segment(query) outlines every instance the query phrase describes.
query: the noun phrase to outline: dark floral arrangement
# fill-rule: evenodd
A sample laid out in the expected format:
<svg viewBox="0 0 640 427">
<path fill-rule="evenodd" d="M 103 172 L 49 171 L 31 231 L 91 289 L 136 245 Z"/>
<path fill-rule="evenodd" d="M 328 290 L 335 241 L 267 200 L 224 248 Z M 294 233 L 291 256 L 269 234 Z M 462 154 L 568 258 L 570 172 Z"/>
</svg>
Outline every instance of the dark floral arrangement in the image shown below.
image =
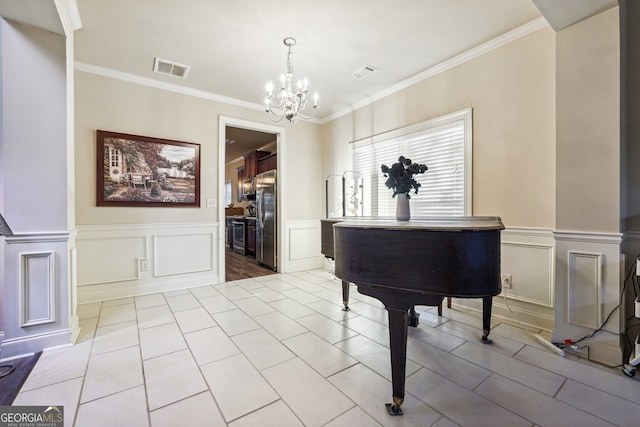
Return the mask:
<svg viewBox="0 0 640 427">
<path fill-rule="evenodd" d="M 393 196 L 394 198 L 397 194 L 406 193 L 408 198 L 410 198 L 409 193 L 413 187 L 416 195 L 421 184 L 415 180 L 414 175 L 425 173 L 429 168 L 424 164 L 413 163 L 410 159 L 400 156 L 397 162 L 393 164 L 390 168 L 384 164 L 381 167 L 382 172 L 387 179 L 385 183 L 387 188 L 393 189 Z"/>
</svg>

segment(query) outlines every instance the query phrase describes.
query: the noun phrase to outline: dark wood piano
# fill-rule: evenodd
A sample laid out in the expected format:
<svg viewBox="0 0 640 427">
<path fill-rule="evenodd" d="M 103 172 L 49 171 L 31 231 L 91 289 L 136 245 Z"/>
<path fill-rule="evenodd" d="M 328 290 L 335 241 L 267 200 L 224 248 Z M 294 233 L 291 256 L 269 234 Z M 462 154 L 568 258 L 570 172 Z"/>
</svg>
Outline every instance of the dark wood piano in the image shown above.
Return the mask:
<svg viewBox="0 0 640 427">
<path fill-rule="evenodd" d="M 392 217 L 365 217 L 352 216 L 348 217 L 338 217 L 321 219 L 321 252 L 327 259 L 335 260 L 334 251 L 334 244 L 333 227 L 336 223 L 344 221 L 377 221 L 382 220 L 393 221 Z M 342 280 L 343 311 L 349 311 L 349 282 Z M 418 326 L 418 322 L 419 315 L 412 306 L 410 310 L 409 325 L 414 327 Z M 447 297 L 447 307 L 451 309 L 451 297 Z M 438 307 L 438 315 L 442 317 L 442 303 Z"/>
<path fill-rule="evenodd" d="M 333 227 L 336 223 L 351 219 L 359 219 L 360 217 L 341 217 L 337 218 L 329 218 L 321 220 L 321 253 L 327 258 L 333 260 L 335 259 L 334 252 L 334 244 Z M 342 280 L 343 307 L 343 311 L 349 311 L 349 282 Z M 370 217 L 367 219 L 371 220 L 374 219 Z"/>
<path fill-rule="evenodd" d="M 483 298 L 483 340 L 488 342 L 492 297 L 501 293 L 500 270 L 500 232 L 504 227 L 499 217 L 451 217 L 422 219 L 400 222 L 392 220 L 337 220 L 332 225 L 336 276 L 345 283 L 355 283 L 359 292 L 380 300 L 388 311 L 392 373 L 393 403 L 386 404 L 390 415 L 400 415 L 404 396 L 407 338 L 409 312 L 414 305 L 438 306 L 446 296 L 461 298 Z"/>
</svg>

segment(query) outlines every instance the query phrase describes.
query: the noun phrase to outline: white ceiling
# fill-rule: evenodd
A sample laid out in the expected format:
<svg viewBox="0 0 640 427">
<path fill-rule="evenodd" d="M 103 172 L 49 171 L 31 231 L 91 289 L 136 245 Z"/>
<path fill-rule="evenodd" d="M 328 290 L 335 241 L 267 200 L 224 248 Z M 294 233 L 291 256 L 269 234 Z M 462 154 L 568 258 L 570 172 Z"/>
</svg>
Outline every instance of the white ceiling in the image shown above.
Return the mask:
<svg viewBox="0 0 640 427">
<path fill-rule="evenodd" d="M 446 60 L 540 17 L 540 13 L 530 0 L 295 0 L 185 0 L 76 0 L 83 25 L 75 34 L 75 59 L 79 62 L 191 88 L 259 105 L 264 97 L 264 85 L 272 79 L 275 83 L 286 67 L 286 49 L 282 40 L 290 35 L 298 41 L 293 51 L 294 75 L 309 78 L 311 91 L 320 94 L 319 119 L 336 113 Z M 152 70 L 154 56 L 192 66 L 187 80 L 154 74 Z M 380 70 L 363 80 L 355 80 L 350 74 L 365 65 L 370 65 Z"/>
<path fill-rule="evenodd" d="M 265 82 L 277 80 L 286 67 L 286 48 L 281 40 L 290 35 L 298 40 L 293 50 L 293 64 L 295 77 L 308 77 L 310 90 L 320 94 L 320 108 L 317 115 L 320 119 L 338 115 L 439 64 L 534 20 L 543 15 L 556 30 L 618 4 L 616 0 L 461 0 L 268 0 L 64 0 L 73 7 L 77 7 L 83 26 L 75 32 L 75 59 L 77 69 L 134 79 L 151 80 L 253 108 L 261 108 Z M 45 20 L 55 11 L 54 0 L 0 0 L 0 14 L 4 17 L 40 26 L 51 31 L 61 32 L 59 22 Z M 161 75 L 153 72 L 154 56 L 192 66 L 187 79 Z M 361 81 L 350 75 L 366 64 L 380 70 Z"/>
</svg>

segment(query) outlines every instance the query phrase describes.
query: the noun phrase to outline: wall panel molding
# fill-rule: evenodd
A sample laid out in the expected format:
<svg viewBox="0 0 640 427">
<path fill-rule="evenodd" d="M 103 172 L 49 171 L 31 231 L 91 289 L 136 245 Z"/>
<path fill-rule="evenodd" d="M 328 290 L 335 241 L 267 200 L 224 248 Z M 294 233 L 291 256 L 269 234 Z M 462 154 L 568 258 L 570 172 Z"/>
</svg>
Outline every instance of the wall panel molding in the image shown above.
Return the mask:
<svg viewBox="0 0 640 427">
<path fill-rule="evenodd" d="M 137 259 L 148 259 L 148 236 L 132 236 L 128 237 L 118 236 L 102 236 L 90 240 L 78 239 L 79 266 L 92 265 L 91 269 L 79 268 L 78 275 L 78 286 L 97 285 L 107 283 L 122 282 L 140 279 Z"/>
<path fill-rule="evenodd" d="M 623 236 L 623 233 L 595 233 L 591 232 L 569 231 L 555 230 L 554 234 L 556 241 L 563 241 L 587 243 L 591 243 L 620 244 Z"/>
<path fill-rule="evenodd" d="M 320 240 L 320 220 L 295 220 L 286 222 L 285 238 L 287 242 L 286 252 L 279 251 L 279 256 L 287 256 L 286 260 L 287 272 L 298 271 L 315 268 L 321 268 L 323 257 L 320 252 L 321 243 Z"/>
<path fill-rule="evenodd" d="M 557 230 L 553 232 L 556 239 L 556 287 L 555 322 L 551 341 L 563 341 L 567 339 L 574 341 L 590 337 L 582 343 L 588 345 L 591 359 L 613 365 L 621 363 L 621 350 L 619 336 L 624 315 L 619 308 L 625 268 L 625 255 L 622 250 L 623 235 L 619 233 L 578 232 L 570 230 Z M 608 323 L 603 324 L 606 318 Z"/>
<path fill-rule="evenodd" d="M 602 321 L 601 310 L 601 296 L 602 282 L 603 254 L 573 251 L 568 251 L 567 314 L 567 322 L 574 325 L 590 328 L 597 329 Z"/>
<path fill-rule="evenodd" d="M 503 290 L 509 299 L 528 303 L 547 308 L 554 308 L 554 267 L 555 253 L 553 245 L 548 245 L 525 243 L 507 242 L 503 241 L 501 250 L 502 266 L 502 273 L 510 274 L 512 278 L 512 288 Z"/>
<path fill-rule="evenodd" d="M 5 236 L 5 240 L 7 244 L 27 244 L 42 243 L 61 242 L 66 243 L 74 232 L 60 231 L 55 232 L 29 233 L 15 233 L 11 236 Z"/>
<path fill-rule="evenodd" d="M 154 266 L 153 271 L 155 277 L 169 276 L 183 274 L 209 271 L 213 271 L 215 262 L 214 255 L 216 241 L 214 232 L 205 232 L 207 233 L 173 234 L 157 235 L 153 237 L 153 252 Z"/>
<path fill-rule="evenodd" d="M 503 290 L 509 300 L 524 303 L 522 310 L 533 311 L 542 309 L 547 316 L 548 310 L 553 308 L 555 301 L 555 241 L 552 229 L 516 227 L 511 227 L 501 231 L 501 273 L 512 275 L 512 288 Z"/>
<path fill-rule="evenodd" d="M 99 301 L 220 283 L 220 269 L 218 265 L 218 227 L 219 223 L 196 223 L 192 224 L 163 224 L 88 226 L 80 226 L 77 239 L 78 303 Z"/>
<path fill-rule="evenodd" d="M 56 300 L 55 283 L 55 252 L 51 251 L 42 252 L 20 253 L 20 260 L 21 265 L 20 276 L 21 300 L 21 327 L 27 327 L 56 322 L 55 304 Z"/>
</svg>

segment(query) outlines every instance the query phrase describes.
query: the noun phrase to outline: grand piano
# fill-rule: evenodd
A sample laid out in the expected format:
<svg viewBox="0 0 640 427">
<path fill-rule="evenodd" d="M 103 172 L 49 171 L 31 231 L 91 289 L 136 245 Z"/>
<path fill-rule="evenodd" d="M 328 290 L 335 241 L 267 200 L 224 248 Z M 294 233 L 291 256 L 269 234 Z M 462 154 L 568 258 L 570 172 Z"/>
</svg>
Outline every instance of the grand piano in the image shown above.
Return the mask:
<svg viewBox="0 0 640 427">
<path fill-rule="evenodd" d="M 398 221 L 377 219 L 337 220 L 332 224 L 335 266 L 335 275 L 343 281 L 343 292 L 346 283 L 354 283 L 360 293 L 373 297 L 381 301 L 388 312 L 392 375 L 393 403 L 385 404 L 390 415 L 401 415 L 404 396 L 406 365 L 407 329 L 409 322 L 409 313 L 415 305 L 439 306 L 445 297 L 483 298 L 483 341 L 488 342 L 492 297 L 501 293 L 500 270 L 500 232 L 504 227 L 499 217 L 450 217 Z"/>
<path fill-rule="evenodd" d="M 367 221 L 376 220 L 376 221 L 393 219 L 390 217 L 342 216 L 344 217 L 336 217 L 321 219 L 321 253 L 328 259 L 335 260 L 334 249 L 334 244 L 333 227 L 336 223 L 344 221 L 358 221 L 362 220 Z M 349 311 L 349 282 L 342 280 L 343 311 Z M 419 315 L 412 306 L 410 310 L 409 325 L 414 327 L 418 326 L 419 320 Z M 447 307 L 451 309 L 451 297 L 447 297 Z M 442 303 L 438 307 L 438 315 L 442 316 Z"/>
</svg>

